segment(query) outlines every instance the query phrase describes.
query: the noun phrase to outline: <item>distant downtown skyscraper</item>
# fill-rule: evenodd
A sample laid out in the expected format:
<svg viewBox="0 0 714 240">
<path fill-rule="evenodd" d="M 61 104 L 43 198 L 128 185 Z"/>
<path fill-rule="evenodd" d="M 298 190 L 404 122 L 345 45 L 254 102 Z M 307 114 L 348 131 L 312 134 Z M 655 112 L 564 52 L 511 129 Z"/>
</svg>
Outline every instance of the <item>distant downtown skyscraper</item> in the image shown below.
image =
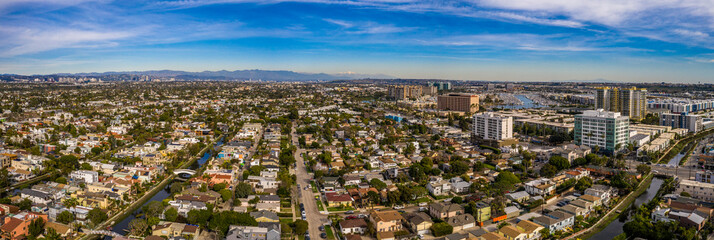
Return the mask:
<svg viewBox="0 0 714 240">
<path fill-rule="evenodd" d="M 636 120 L 640 120 L 644 119 L 647 113 L 647 102 L 646 100 L 647 90 L 641 88 L 639 89 L 634 87 L 629 89 L 624 89 L 604 87 L 597 89 L 595 99 L 596 105 L 595 109 L 604 109 L 605 111 L 620 112 L 623 116 L 627 116 L 631 119 Z"/>
</svg>

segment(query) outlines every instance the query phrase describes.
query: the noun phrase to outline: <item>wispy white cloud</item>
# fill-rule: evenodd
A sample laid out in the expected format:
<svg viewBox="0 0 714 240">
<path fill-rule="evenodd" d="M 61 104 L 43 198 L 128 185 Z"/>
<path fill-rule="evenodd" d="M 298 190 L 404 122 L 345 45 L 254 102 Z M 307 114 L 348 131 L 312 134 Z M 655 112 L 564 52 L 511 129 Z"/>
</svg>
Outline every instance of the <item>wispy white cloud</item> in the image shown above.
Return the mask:
<svg viewBox="0 0 714 240">
<path fill-rule="evenodd" d="M 83 47 L 87 48 L 100 47 L 109 47 L 118 45 L 113 41 L 127 38 L 134 35 L 128 32 L 114 31 L 93 31 L 73 29 L 47 29 L 9 28 L 0 28 L 0 32 L 7 36 L 13 36 L 4 38 L 0 40 L 5 47 L 1 50 L 0 55 L 7 57 L 35 53 L 62 48 L 68 48 Z"/>
<path fill-rule="evenodd" d="M 675 29 L 674 32 L 675 33 L 683 36 L 697 38 L 706 38 L 710 37 L 710 35 L 706 33 L 699 31 L 695 31 L 684 29 Z"/>
<path fill-rule="evenodd" d="M 338 25 L 345 28 L 350 28 L 354 26 L 355 25 L 347 21 L 332 19 L 322 19 L 325 21 L 334 24 Z"/>
<path fill-rule="evenodd" d="M 396 26 L 392 24 L 382 24 L 369 21 L 367 22 L 354 22 L 342 20 L 332 19 L 323 19 L 324 21 L 340 26 L 345 29 L 344 33 L 353 34 L 380 34 L 397 33 L 410 31 L 416 29 L 415 27 L 402 27 Z"/>
</svg>

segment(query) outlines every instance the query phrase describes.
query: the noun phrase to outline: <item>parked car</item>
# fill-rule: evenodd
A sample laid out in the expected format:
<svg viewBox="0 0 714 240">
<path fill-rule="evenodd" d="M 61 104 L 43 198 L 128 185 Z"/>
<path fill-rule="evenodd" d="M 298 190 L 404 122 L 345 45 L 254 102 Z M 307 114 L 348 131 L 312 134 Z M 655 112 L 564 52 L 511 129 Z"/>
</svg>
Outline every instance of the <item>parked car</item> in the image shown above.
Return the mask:
<svg viewBox="0 0 714 240">
<path fill-rule="evenodd" d="M 352 214 L 355 212 L 353 210 L 349 210 L 344 213 L 348 214 Z"/>
<path fill-rule="evenodd" d="M 320 226 L 317 228 L 321 231 L 324 231 L 325 230 L 324 226 Z"/>
<path fill-rule="evenodd" d="M 351 215 L 344 218 L 347 219 L 356 219 L 357 217 L 358 216 Z"/>
<path fill-rule="evenodd" d="M 326 239 L 327 238 L 327 234 L 326 233 L 322 233 L 320 234 L 321 238 Z"/>
<path fill-rule="evenodd" d="M 396 205 L 392 208 L 395 209 L 402 209 L 405 207 L 401 205 Z"/>
<path fill-rule="evenodd" d="M 422 202 L 417 205 L 419 206 L 427 206 L 427 203 L 426 202 Z"/>
</svg>

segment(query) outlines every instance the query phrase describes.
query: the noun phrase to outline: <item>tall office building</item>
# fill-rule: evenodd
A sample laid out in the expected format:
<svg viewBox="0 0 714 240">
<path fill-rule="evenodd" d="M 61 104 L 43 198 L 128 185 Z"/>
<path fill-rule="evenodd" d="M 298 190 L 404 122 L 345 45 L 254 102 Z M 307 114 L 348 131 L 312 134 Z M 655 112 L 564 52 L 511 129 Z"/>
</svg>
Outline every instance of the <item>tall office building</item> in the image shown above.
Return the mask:
<svg viewBox="0 0 714 240">
<path fill-rule="evenodd" d="M 423 90 L 422 86 L 414 85 L 400 85 L 398 86 L 389 86 L 388 89 L 388 96 L 393 99 L 400 100 L 402 100 L 410 98 L 417 98 L 423 95 Z"/>
<path fill-rule="evenodd" d="M 613 152 L 625 146 L 629 141 L 629 122 L 628 117 L 622 115 L 618 112 L 610 112 L 599 109 L 597 110 L 589 110 L 575 116 L 574 139 L 577 145 L 585 145 L 591 147 L 599 146 L 601 150 Z"/>
<path fill-rule="evenodd" d="M 494 84 L 489 83 L 489 84 L 486 85 L 486 89 L 487 91 L 491 91 L 496 89 L 496 85 Z"/>
<path fill-rule="evenodd" d="M 474 112 L 478 111 L 479 107 L 479 99 L 478 95 L 476 95 L 465 93 L 452 93 L 448 94 L 437 96 L 437 109 L 443 111 L 451 111 L 470 112 Z"/>
<path fill-rule="evenodd" d="M 473 134 L 478 138 L 490 140 L 498 140 L 509 139 L 513 138 L 513 117 L 498 116 L 491 112 L 484 112 L 486 113 L 475 114 L 473 117 Z"/>
<path fill-rule="evenodd" d="M 678 114 L 672 113 L 661 113 L 660 116 L 660 125 L 665 126 L 670 126 L 673 128 L 683 128 L 687 129 L 691 132 L 695 133 L 701 131 L 703 127 L 703 120 L 702 116 L 698 115 L 692 115 L 685 113 Z"/>
<path fill-rule="evenodd" d="M 647 89 L 638 89 L 634 87 L 629 89 L 624 89 L 604 87 L 597 89 L 595 97 L 595 109 L 604 109 L 605 111 L 620 112 L 622 115 L 627 116 L 631 119 L 636 120 L 644 119 L 647 113 L 647 103 L 646 101 Z"/>
</svg>

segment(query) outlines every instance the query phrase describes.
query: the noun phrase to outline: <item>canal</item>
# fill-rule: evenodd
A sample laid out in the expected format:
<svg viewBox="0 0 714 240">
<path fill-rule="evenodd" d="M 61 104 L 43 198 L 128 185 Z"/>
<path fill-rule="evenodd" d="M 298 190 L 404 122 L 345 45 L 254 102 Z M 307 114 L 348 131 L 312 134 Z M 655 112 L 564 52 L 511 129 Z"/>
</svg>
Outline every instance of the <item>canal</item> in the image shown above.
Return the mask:
<svg viewBox="0 0 714 240">
<path fill-rule="evenodd" d="M 630 220 L 628 216 L 628 219 L 624 221 L 617 219 L 610 223 L 606 228 L 590 237 L 589 239 L 597 240 L 602 239 L 612 239 L 616 236 L 624 232 L 623 229 L 624 224 Z M 648 202 L 655 197 L 662 184 L 664 180 L 659 178 L 653 178 L 650 185 L 646 191 L 636 199 L 633 204 L 637 207 L 644 203 Z"/>
<path fill-rule="evenodd" d="M 126 234 L 128 231 L 130 222 L 137 217 L 137 215 L 141 213 L 141 209 L 149 203 L 153 201 L 158 201 L 160 202 L 170 197 L 170 187 L 172 183 L 178 181 L 174 179 L 171 183 L 167 184 L 163 191 L 159 191 L 140 207 L 136 210 L 130 215 L 125 218 L 121 221 L 112 226 L 111 231 L 121 234 Z M 209 149 L 209 151 L 206 151 L 203 156 L 191 165 L 190 168 L 195 170 L 200 168 L 212 157 L 213 153 L 217 151 L 223 143 L 223 138 L 214 145 L 213 149 Z M 105 235 L 104 240 L 110 240 L 113 238 Z"/>
<path fill-rule="evenodd" d="M 534 108 L 547 107 L 542 105 L 537 104 L 530 99 L 524 95 L 515 95 L 516 98 L 520 100 L 523 104 L 521 105 L 504 105 L 498 106 L 505 109 L 523 109 Z"/>
<path fill-rule="evenodd" d="M 680 152 L 680 153 L 674 156 L 668 163 L 668 165 L 673 166 L 679 166 L 679 163 L 684 156 L 685 156 L 685 154 Z"/>
</svg>

